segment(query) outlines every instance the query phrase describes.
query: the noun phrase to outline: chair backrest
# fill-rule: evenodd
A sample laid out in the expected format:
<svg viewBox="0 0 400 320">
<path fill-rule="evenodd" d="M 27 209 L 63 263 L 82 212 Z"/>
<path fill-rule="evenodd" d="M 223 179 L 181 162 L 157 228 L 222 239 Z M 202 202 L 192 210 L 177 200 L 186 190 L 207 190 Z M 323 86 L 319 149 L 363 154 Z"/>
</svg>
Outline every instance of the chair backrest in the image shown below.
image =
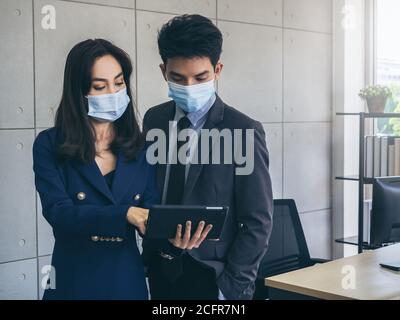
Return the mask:
<svg viewBox="0 0 400 320">
<path fill-rule="evenodd" d="M 263 278 L 298 269 L 312 265 L 310 256 L 297 208 L 294 200 L 290 199 L 274 200 L 273 228 L 269 243 L 268 249 L 260 265 L 258 276 Z"/>
<path fill-rule="evenodd" d="M 380 246 L 389 243 L 396 243 L 400 241 L 400 176 L 394 177 L 383 177 L 375 178 L 373 184 L 373 191 L 372 212 L 370 225 L 371 231 L 371 239 L 370 244 L 374 246 Z"/>
</svg>

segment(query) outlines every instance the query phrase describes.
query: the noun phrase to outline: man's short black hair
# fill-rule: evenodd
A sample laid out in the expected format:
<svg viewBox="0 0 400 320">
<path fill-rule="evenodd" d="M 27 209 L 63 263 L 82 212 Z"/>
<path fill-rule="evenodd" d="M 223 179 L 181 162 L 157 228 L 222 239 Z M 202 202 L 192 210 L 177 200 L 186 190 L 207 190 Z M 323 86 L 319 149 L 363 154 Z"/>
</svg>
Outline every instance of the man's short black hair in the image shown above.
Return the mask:
<svg viewBox="0 0 400 320">
<path fill-rule="evenodd" d="M 168 59 L 179 57 L 185 58 L 204 57 L 208 57 L 215 68 L 221 56 L 223 38 L 220 30 L 214 25 L 210 19 L 200 15 L 187 15 L 187 14 L 172 18 L 171 20 L 164 24 L 158 34 L 158 42 L 159 52 L 165 65 Z"/>
</svg>

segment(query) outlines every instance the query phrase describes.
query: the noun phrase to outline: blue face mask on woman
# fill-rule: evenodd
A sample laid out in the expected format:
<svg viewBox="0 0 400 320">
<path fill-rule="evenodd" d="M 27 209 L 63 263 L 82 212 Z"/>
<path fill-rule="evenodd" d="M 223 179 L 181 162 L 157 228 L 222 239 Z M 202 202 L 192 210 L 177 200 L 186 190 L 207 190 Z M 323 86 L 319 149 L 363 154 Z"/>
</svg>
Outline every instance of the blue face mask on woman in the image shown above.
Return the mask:
<svg viewBox="0 0 400 320">
<path fill-rule="evenodd" d="M 214 79 L 207 82 L 199 84 L 187 86 L 181 85 L 168 81 L 169 91 L 168 96 L 174 100 L 177 106 L 188 113 L 195 112 L 201 109 L 211 98 L 215 93 L 215 83 Z"/>
<path fill-rule="evenodd" d="M 127 93 L 127 89 L 125 88 L 115 93 L 111 94 L 97 95 L 93 95 L 87 96 L 88 102 L 88 115 L 99 120 L 113 122 L 120 118 L 122 116 L 130 102 L 130 99 Z"/>
</svg>

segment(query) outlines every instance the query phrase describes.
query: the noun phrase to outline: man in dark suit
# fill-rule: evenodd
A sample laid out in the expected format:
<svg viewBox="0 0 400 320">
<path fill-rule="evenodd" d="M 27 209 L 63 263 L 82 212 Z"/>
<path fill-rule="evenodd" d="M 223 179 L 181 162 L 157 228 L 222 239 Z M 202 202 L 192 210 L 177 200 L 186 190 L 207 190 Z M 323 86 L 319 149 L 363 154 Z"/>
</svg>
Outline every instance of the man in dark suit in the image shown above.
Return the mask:
<svg viewBox="0 0 400 320">
<path fill-rule="evenodd" d="M 219 79 L 223 66 L 220 60 L 222 45 L 222 34 L 210 20 L 199 15 L 183 15 L 172 19 L 160 29 L 158 40 L 159 50 L 163 62 L 160 66 L 163 75 L 169 86 L 169 95 L 173 100 L 149 109 L 144 118 L 144 129 L 148 134 L 153 128 L 165 132 L 167 143 L 167 162 L 157 164 L 157 178 L 163 204 L 219 206 L 229 206 L 229 212 L 219 241 L 204 240 L 211 227 L 200 224 L 194 236 L 190 236 L 190 224 L 179 226 L 175 239 L 156 241 L 145 239 L 143 256 L 148 272 L 151 295 L 153 299 L 251 299 L 254 293 L 254 284 L 260 262 L 267 249 L 269 237 L 271 233 L 273 205 L 271 182 L 269 172 L 269 156 L 265 140 L 265 134 L 261 124 L 227 105 L 215 93 L 215 80 Z M 185 129 L 189 129 L 186 157 L 191 159 L 190 164 L 169 162 L 172 150 L 179 151 L 183 144 L 178 137 Z M 200 143 L 203 131 L 225 133 L 219 142 Z M 225 159 L 216 163 L 211 161 L 214 153 Z M 243 150 L 248 151 L 245 162 L 238 154 L 243 155 Z M 198 162 L 193 161 L 193 155 L 198 155 Z"/>
</svg>

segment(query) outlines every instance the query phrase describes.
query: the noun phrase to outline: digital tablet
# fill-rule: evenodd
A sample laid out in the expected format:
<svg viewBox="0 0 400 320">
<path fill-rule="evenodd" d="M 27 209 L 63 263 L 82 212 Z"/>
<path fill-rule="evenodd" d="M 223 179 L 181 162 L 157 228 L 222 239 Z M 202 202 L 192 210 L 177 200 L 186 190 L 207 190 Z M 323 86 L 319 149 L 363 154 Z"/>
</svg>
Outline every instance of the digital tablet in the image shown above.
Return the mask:
<svg viewBox="0 0 400 320">
<path fill-rule="evenodd" d="M 182 224 L 182 237 L 184 234 L 187 220 L 192 222 L 191 231 L 191 237 L 195 232 L 200 221 L 205 221 L 205 226 L 212 223 L 213 227 L 207 236 L 207 239 L 219 239 L 228 213 L 228 207 L 189 206 L 181 205 L 158 205 L 150 208 L 146 231 L 146 238 L 151 239 L 171 239 L 175 237 L 178 224 Z"/>
<path fill-rule="evenodd" d="M 380 265 L 381 267 L 389 269 L 395 271 L 400 271 L 400 260 L 399 262 L 389 263 L 380 263 Z"/>
</svg>

